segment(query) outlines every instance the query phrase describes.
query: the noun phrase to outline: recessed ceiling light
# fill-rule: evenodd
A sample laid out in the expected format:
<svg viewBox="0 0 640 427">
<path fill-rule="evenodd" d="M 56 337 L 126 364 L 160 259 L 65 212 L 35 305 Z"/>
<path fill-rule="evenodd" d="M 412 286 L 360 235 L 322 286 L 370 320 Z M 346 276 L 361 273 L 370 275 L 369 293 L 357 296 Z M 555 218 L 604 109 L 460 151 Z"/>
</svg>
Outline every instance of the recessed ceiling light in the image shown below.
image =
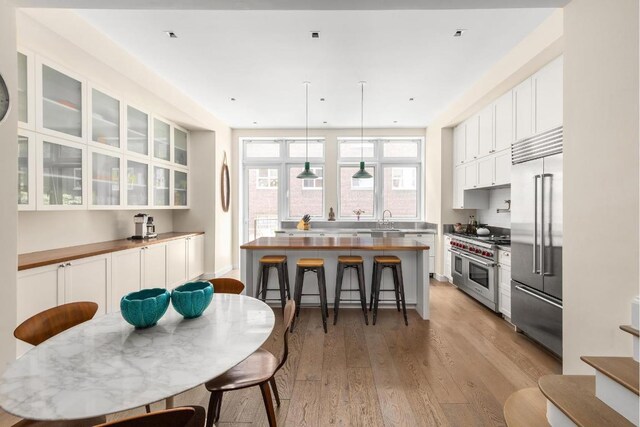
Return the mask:
<svg viewBox="0 0 640 427">
<path fill-rule="evenodd" d="M 165 34 L 170 38 L 177 38 L 177 36 L 175 32 L 171 31 L 164 31 Z"/>
<path fill-rule="evenodd" d="M 465 29 L 457 29 L 454 34 L 454 37 L 461 37 L 465 31 L 468 31 Z"/>
<path fill-rule="evenodd" d="M 232 101 L 236 101 L 236 99 L 232 97 L 232 98 L 229 99 Z"/>
<path fill-rule="evenodd" d="M 327 121 L 323 121 L 323 124 L 327 124 Z"/>
<path fill-rule="evenodd" d="M 325 101 L 325 98 L 320 98 L 320 101 L 323 102 Z"/>
<path fill-rule="evenodd" d="M 393 123 L 398 123 L 398 121 L 396 120 L 394 120 Z"/>
<path fill-rule="evenodd" d="M 254 121 L 253 124 L 255 125 L 259 122 L 256 121 Z"/>
<path fill-rule="evenodd" d="M 408 101 L 414 101 L 414 98 L 412 97 L 408 99 L 410 100 Z"/>
<path fill-rule="evenodd" d="M 311 38 L 315 39 L 319 39 L 320 35 L 321 34 L 317 31 L 312 31 L 311 34 Z"/>
</svg>

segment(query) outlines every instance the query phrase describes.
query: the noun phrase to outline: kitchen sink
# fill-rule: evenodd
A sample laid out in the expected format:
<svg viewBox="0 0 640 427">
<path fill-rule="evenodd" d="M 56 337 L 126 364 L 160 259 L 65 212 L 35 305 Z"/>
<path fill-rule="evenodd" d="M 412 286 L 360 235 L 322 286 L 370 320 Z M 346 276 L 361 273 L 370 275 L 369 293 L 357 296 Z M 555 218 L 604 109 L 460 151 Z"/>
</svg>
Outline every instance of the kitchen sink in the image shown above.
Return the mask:
<svg viewBox="0 0 640 427">
<path fill-rule="evenodd" d="M 403 237 L 405 236 L 405 232 L 398 229 L 371 229 L 371 235 L 373 238 L 392 237 Z"/>
</svg>

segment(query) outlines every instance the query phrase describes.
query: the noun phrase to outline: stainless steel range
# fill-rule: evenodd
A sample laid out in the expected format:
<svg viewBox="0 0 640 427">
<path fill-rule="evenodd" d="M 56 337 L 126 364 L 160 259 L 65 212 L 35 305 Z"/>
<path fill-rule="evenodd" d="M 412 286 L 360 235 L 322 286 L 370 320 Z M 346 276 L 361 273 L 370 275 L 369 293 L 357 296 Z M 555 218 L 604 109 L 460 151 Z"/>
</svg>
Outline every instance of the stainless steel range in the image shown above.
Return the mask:
<svg viewBox="0 0 640 427">
<path fill-rule="evenodd" d="M 508 244 L 509 240 L 505 237 L 498 238 L 488 237 L 484 238 L 453 235 L 451 239 L 452 275 L 454 284 L 459 288 L 495 312 L 499 311 L 498 300 L 498 275 L 497 271 L 498 257 L 497 243 Z"/>
</svg>

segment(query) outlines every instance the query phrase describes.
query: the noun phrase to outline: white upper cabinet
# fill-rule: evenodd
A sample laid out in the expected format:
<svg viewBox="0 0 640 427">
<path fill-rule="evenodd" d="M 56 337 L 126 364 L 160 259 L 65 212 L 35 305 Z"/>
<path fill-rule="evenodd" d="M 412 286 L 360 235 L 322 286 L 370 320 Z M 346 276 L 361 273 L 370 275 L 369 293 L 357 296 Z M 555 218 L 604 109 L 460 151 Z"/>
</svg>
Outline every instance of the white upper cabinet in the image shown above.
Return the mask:
<svg viewBox="0 0 640 427">
<path fill-rule="evenodd" d="M 463 189 L 471 189 L 476 188 L 478 183 L 477 180 L 478 176 L 477 175 L 477 162 L 472 162 L 464 165 L 464 182 Z"/>
<path fill-rule="evenodd" d="M 188 166 L 188 132 L 176 126 L 173 127 L 174 145 L 174 163 L 178 165 L 184 166 Z"/>
<path fill-rule="evenodd" d="M 122 149 L 121 140 L 121 120 L 122 114 L 120 101 L 107 93 L 94 87 L 90 87 L 90 92 L 89 103 L 90 107 L 89 136 L 91 142 L 99 146 L 114 149 L 119 151 Z"/>
<path fill-rule="evenodd" d="M 486 187 L 490 186 L 494 184 L 495 164 L 495 156 L 488 156 L 478 160 L 477 164 L 478 174 L 477 187 Z"/>
<path fill-rule="evenodd" d="M 74 73 L 44 61 L 37 60 L 37 94 L 38 104 L 36 110 L 37 119 L 36 124 L 36 131 L 81 142 L 85 141 L 86 104 L 85 85 L 84 80 Z"/>
<path fill-rule="evenodd" d="M 453 185 L 454 189 L 453 200 L 453 209 L 460 209 L 464 208 L 463 201 L 464 185 L 464 166 L 456 166 L 454 170 L 454 174 Z"/>
<path fill-rule="evenodd" d="M 18 110 L 18 125 L 22 128 L 31 130 L 35 130 L 35 113 L 34 96 L 35 88 L 34 55 L 25 50 L 21 49 L 17 53 L 18 74 L 17 87 L 18 96 L 17 100 Z"/>
<path fill-rule="evenodd" d="M 500 151 L 506 149 L 510 149 L 513 142 L 513 124 L 514 120 L 513 113 L 513 94 L 510 90 L 495 101 L 494 106 L 495 125 L 494 132 L 494 151 Z"/>
<path fill-rule="evenodd" d="M 465 145 L 466 139 L 466 128 L 464 122 L 455 127 L 453 131 L 454 153 L 453 152 L 454 160 L 454 164 L 457 165 L 464 163 L 465 159 L 465 155 L 466 149 Z"/>
<path fill-rule="evenodd" d="M 122 198 L 123 177 L 122 172 L 123 159 L 122 155 L 106 150 L 91 148 L 89 152 L 89 173 L 91 185 L 89 207 L 106 209 L 119 207 L 123 205 Z"/>
<path fill-rule="evenodd" d="M 511 159 L 511 150 L 504 150 L 497 153 L 494 157 L 494 174 L 493 185 L 501 185 L 510 184 L 511 180 L 511 168 L 512 164 Z"/>
<path fill-rule="evenodd" d="M 494 107 L 493 104 L 484 108 L 479 114 L 479 125 L 478 148 L 477 156 L 482 157 L 488 155 L 494 151 Z"/>
<path fill-rule="evenodd" d="M 130 207 L 146 207 L 151 205 L 150 200 L 150 181 L 151 171 L 149 163 L 136 158 L 126 158 L 126 181 L 125 185 L 126 189 L 126 195 L 125 204 Z"/>
<path fill-rule="evenodd" d="M 472 161 L 478 157 L 479 131 L 479 115 L 476 115 L 465 121 L 466 131 L 465 162 L 469 162 Z"/>
<path fill-rule="evenodd" d="M 561 56 L 543 68 L 532 77 L 535 94 L 535 133 L 543 132 L 563 124 L 563 57 Z"/>
<path fill-rule="evenodd" d="M 531 79 L 528 79 L 523 82 L 514 88 L 513 93 L 515 127 L 515 142 L 532 136 L 534 132 L 533 123 L 533 96 Z"/>
<path fill-rule="evenodd" d="M 171 124 L 157 118 L 153 118 L 153 154 L 154 160 L 168 162 L 171 160 Z"/>
<path fill-rule="evenodd" d="M 174 193 L 173 206 L 176 207 L 188 207 L 189 198 L 188 197 L 188 174 L 186 171 L 178 170 L 173 170 L 173 195 Z"/>
<path fill-rule="evenodd" d="M 170 185 L 171 177 L 171 172 L 169 168 L 158 166 L 153 166 L 153 207 L 170 207 L 171 203 L 170 201 L 171 191 Z"/>
<path fill-rule="evenodd" d="M 149 114 L 130 105 L 127 105 L 125 117 L 126 125 L 126 150 L 128 154 L 133 154 L 148 157 L 150 152 L 149 147 L 149 133 L 150 119 Z"/>
<path fill-rule="evenodd" d="M 36 133 L 19 128 L 18 133 L 18 195 L 17 199 L 18 203 L 18 210 L 34 210 L 36 206 Z"/>
</svg>

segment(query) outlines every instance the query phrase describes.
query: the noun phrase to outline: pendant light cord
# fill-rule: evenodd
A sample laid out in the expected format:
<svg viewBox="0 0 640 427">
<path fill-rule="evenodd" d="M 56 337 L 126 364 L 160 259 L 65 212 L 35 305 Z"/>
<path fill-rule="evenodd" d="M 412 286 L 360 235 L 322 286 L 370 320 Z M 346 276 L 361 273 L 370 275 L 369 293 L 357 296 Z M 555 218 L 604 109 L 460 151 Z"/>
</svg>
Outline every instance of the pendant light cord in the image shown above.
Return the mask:
<svg viewBox="0 0 640 427">
<path fill-rule="evenodd" d="M 361 82 L 361 161 L 364 161 L 364 148 L 363 131 L 364 103 L 364 84 L 365 83 Z"/>
<path fill-rule="evenodd" d="M 308 107 L 309 109 L 308 100 L 308 90 L 309 84 L 307 81 L 305 84 L 305 90 L 306 110 L 305 131 L 306 149 L 305 158 L 305 162 L 308 162 L 308 141 L 309 143 L 308 136 Z"/>
</svg>

